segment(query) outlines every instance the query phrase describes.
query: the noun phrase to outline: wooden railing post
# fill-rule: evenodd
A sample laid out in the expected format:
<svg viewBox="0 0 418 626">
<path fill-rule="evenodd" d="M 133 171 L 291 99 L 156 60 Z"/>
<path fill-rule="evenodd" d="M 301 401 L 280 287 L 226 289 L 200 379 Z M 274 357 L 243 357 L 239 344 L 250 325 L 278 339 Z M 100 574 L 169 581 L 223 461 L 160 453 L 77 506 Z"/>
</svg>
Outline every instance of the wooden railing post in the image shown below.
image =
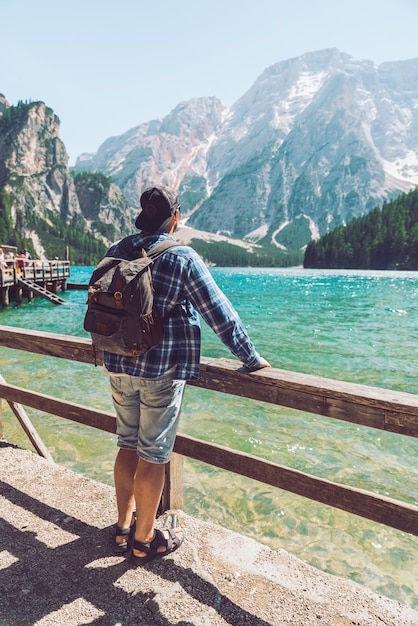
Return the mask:
<svg viewBox="0 0 418 626">
<path fill-rule="evenodd" d="M 7 401 L 9 405 L 38 454 L 51 462 L 54 462 L 53 458 L 29 418 L 24 408 L 21 404 L 10 401 Z M 0 373 L 0 383 L 7 384 L 4 378 Z M 0 435 L 1 433 L 1 406 L 0 408 Z"/>
<path fill-rule="evenodd" d="M 160 515 L 166 511 L 172 509 L 182 509 L 184 501 L 183 498 L 183 483 L 184 461 L 184 456 L 173 452 L 170 462 L 165 467 L 165 482 L 158 513 Z"/>
</svg>

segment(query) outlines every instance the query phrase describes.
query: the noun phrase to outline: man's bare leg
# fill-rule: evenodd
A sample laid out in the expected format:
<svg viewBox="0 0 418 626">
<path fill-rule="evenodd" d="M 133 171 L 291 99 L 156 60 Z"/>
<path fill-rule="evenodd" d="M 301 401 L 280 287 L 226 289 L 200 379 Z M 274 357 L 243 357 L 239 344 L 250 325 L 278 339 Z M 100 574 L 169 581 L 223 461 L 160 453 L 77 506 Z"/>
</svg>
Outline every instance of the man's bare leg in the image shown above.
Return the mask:
<svg viewBox="0 0 418 626">
<path fill-rule="evenodd" d="M 115 462 L 114 469 L 114 478 L 118 516 L 117 525 L 121 528 L 127 528 L 131 526 L 132 522 L 132 517 L 135 506 L 134 489 L 134 481 L 138 463 L 138 457 L 135 450 L 119 449 Z M 116 543 L 118 543 L 126 541 L 126 536 L 116 537 Z"/>
<path fill-rule="evenodd" d="M 136 502 L 137 521 L 136 525 L 135 540 L 144 543 L 150 542 L 154 537 L 154 524 L 163 489 L 165 477 L 165 465 L 150 463 L 142 459 L 139 459 L 137 470 L 134 483 L 134 490 Z M 144 556 L 143 552 L 134 549 L 135 556 Z M 181 531 L 179 528 L 174 531 L 181 537 Z M 164 551 L 163 547 L 160 551 Z"/>
</svg>

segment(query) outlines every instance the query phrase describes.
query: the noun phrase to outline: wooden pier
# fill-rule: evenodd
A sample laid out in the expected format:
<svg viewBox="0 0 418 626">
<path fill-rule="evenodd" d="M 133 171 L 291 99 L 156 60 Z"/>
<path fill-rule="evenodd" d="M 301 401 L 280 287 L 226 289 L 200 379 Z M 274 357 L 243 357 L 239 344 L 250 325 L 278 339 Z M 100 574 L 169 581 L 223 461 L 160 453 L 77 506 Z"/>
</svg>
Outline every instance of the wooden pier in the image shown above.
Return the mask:
<svg viewBox="0 0 418 626">
<path fill-rule="evenodd" d="M 70 262 L 63 260 L 34 260 L 23 258 L 16 258 L 10 261 L 5 261 L 0 269 L 0 299 L 1 307 L 7 307 L 11 301 L 21 303 L 24 296 L 30 302 L 35 295 L 46 299 L 55 304 L 62 304 L 66 301 L 55 294 L 60 290 L 64 292 L 67 288 L 67 280 L 70 274 Z"/>
</svg>

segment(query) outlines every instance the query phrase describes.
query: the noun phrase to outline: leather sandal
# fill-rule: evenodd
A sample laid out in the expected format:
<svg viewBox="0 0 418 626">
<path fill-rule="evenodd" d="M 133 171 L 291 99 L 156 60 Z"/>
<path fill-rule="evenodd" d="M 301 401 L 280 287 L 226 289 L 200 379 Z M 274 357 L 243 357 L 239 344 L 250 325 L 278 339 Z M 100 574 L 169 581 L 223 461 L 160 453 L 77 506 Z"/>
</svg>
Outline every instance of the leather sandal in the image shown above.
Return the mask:
<svg viewBox="0 0 418 626">
<path fill-rule="evenodd" d="M 163 531 L 169 534 L 167 538 L 162 531 L 158 529 L 155 529 L 154 538 L 149 542 L 145 543 L 134 540 L 132 545 L 133 549 L 146 553 L 145 556 L 136 556 L 132 551 L 131 558 L 132 562 L 136 565 L 142 565 L 157 557 L 163 557 L 174 552 L 182 545 L 184 538 L 177 535 L 173 529 L 167 528 Z M 158 550 L 164 546 L 165 550 Z"/>
<path fill-rule="evenodd" d="M 136 522 L 136 518 L 135 513 L 133 513 L 131 526 L 127 528 L 122 528 L 115 524 L 114 529 L 114 552 L 117 554 L 125 553 L 130 547 L 133 538 L 135 534 Z M 115 540 L 117 536 L 122 536 L 127 538 L 126 540 L 119 543 Z"/>
</svg>

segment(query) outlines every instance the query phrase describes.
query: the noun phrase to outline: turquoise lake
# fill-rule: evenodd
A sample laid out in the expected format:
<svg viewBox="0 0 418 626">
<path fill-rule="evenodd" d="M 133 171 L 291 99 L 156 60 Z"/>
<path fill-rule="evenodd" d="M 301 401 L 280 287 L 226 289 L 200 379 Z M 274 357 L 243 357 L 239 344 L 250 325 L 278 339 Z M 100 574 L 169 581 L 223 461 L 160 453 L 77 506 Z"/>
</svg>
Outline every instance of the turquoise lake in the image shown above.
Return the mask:
<svg viewBox="0 0 418 626">
<path fill-rule="evenodd" d="M 293 269 L 255 269 L 211 268 L 212 274 L 238 310 L 259 352 L 277 368 L 418 394 L 418 273 L 410 272 L 334 271 Z M 415 537 L 308 500 L 193 461 L 185 461 L 185 511 L 191 515 L 210 520 L 266 543 L 274 549 L 284 549 L 318 568 L 358 582 L 379 593 L 417 609 L 418 603 L 418 542 Z M 290 467 L 417 505 L 418 501 L 418 443 L 416 439 L 187 386 L 180 429 L 183 433 L 244 451 Z M 99 368 L 0 347 L 1 373 L 8 382 L 81 404 L 111 411 L 112 406 L 107 378 Z M 28 409 L 29 416 L 57 463 L 111 485 L 116 446 L 114 436 Z M 0 311 L 0 324 L 86 337 L 82 326 L 85 309 L 86 291 L 68 291 L 64 295 L 67 305 L 55 306 L 39 299 Z M 3 401 L 4 438 L 25 448 L 32 449 L 15 417 Z M 202 324 L 202 355 L 233 358 L 209 328 Z M 88 282 L 92 267 L 73 267 L 70 282 Z"/>
</svg>

